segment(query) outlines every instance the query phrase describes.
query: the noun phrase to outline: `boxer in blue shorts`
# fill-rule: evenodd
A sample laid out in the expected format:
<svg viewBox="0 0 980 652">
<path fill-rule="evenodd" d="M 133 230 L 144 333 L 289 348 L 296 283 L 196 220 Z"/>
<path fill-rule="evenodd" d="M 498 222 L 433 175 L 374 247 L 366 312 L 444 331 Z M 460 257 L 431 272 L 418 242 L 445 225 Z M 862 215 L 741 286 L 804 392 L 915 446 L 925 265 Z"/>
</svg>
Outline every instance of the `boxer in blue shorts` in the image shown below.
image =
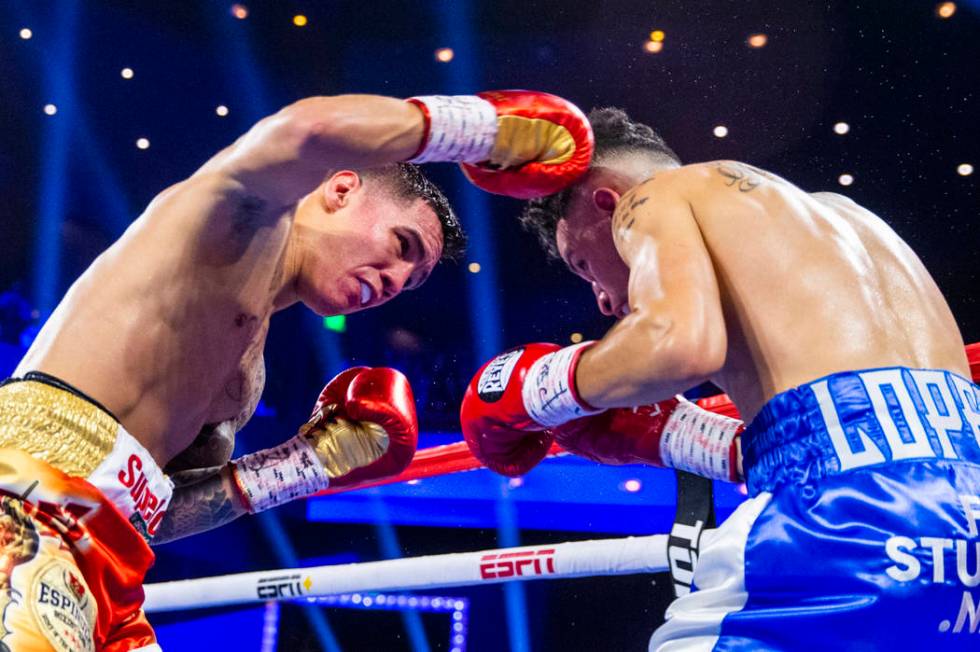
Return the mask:
<svg viewBox="0 0 980 652">
<path fill-rule="evenodd" d="M 588 173 L 562 192 L 530 202 L 521 219 L 549 251 L 592 286 L 600 310 L 619 321 L 601 340 L 568 347 L 533 345 L 498 356 L 475 378 L 464 411 L 464 430 L 473 447 L 510 462 L 554 436 L 588 432 L 603 454 L 589 455 L 604 462 L 616 439 L 641 441 L 647 460 L 730 480 L 739 447 L 750 497 L 719 529 L 704 536 L 691 592 L 675 601 L 650 643 L 650 650 L 845 650 L 910 649 L 927 642 L 947 651 L 980 647 L 980 411 L 959 328 L 943 296 L 917 256 L 884 221 L 847 198 L 831 193 L 808 193 L 777 176 L 741 162 L 721 161 L 684 165 L 655 132 L 616 109 L 597 109 L 588 116 L 595 134 L 595 153 Z M 744 432 L 668 402 L 674 395 L 707 381 L 726 390 L 749 425 Z M 623 408 L 655 405 L 654 420 L 634 433 L 618 428 Z"/>
</svg>

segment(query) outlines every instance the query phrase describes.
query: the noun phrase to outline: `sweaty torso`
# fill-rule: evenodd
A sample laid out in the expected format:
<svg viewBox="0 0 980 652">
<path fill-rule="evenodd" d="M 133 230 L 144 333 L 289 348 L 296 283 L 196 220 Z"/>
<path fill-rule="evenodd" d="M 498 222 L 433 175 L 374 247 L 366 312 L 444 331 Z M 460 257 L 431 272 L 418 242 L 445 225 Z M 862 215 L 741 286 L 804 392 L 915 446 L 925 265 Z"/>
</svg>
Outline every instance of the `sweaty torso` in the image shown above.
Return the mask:
<svg viewBox="0 0 980 652">
<path fill-rule="evenodd" d="M 70 288 L 14 374 L 40 370 L 72 384 L 106 406 L 162 466 L 187 448 L 178 467 L 218 465 L 230 457 L 234 433 L 252 415 L 264 383 L 263 347 L 276 294 L 281 283 L 285 250 L 291 222 L 289 214 L 270 214 L 266 207 L 231 181 L 219 175 L 199 175 L 162 192 L 116 243 L 100 256 Z"/>
<path fill-rule="evenodd" d="M 774 394 L 826 375 L 843 370 L 895 366 L 945 369 L 970 378 L 962 338 L 947 303 L 917 256 L 884 221 L 845 197 L 830 193 L 808 194 L 783 179 L 741 163 L 717 162 L 684 167 L 676 173 L 690 175 L 690 202 L 715 268 L 723 304 L 728 340 L 727 362 L 715 381 L 729 393 L 748 422 Z"/>
</svg>

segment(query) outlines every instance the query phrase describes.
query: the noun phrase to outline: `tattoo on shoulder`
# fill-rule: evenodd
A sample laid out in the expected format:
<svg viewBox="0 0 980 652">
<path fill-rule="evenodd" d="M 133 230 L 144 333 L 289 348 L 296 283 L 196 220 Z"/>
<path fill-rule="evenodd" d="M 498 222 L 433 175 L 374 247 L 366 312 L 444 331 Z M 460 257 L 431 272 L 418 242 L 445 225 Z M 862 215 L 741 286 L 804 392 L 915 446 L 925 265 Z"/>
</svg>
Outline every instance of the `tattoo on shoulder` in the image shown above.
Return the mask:
<svg viewBox="0 0 980 652">
<path fill-rule="evenodd" d="M 735 187 L 741 192 L 745 193 L 750 192 L 759 186 L 765 180 L 775 180 L 774 176 L 764 171 L 749 165 L 742 163 L 732 163 L 727 162 L 716 164 L 716 168 L 719 174 L 727 180 L 725 182 L 728 187 Z"/>
<path fill-rule="evenodd" d="M 615 232 L 624 232 L 629 230 L 635 222 L 634 210 L 646 203 L 650 198 L 649 194 L 641 193 L 638 188 L 634 188 L 622 196 L 615 209 L 612 220 L 612 225 Z"/>
</svg>

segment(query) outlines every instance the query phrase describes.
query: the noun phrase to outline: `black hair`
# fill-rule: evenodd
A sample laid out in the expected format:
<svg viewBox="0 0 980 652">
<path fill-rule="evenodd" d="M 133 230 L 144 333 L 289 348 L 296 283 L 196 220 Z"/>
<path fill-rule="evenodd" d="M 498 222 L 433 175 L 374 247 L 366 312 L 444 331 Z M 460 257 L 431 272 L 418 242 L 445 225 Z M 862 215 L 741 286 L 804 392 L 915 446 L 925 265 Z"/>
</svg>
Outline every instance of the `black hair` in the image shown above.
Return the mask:
<svg viewBox="0 0 980 652">
<path fill-rule="evenodd" d="M 657 132 L 647 125 L 632 121 L 623 109 L 606 107 L 593 109 L 588 115 L 595 137 L 595 149 L 593 157 L 593 165 L 599 164 L 610 155 L 625 154 L 641 154 L 663 161 L 681 165 L 680 159 Z M 535 235 L 546 252 L 550 257 L 559 258 L 556 240 L 557 224 L 567 209 L 572 186 L 547 197 L 530 200 L 523 210 L 520 220 L 525 230 Z"/>
</svg>

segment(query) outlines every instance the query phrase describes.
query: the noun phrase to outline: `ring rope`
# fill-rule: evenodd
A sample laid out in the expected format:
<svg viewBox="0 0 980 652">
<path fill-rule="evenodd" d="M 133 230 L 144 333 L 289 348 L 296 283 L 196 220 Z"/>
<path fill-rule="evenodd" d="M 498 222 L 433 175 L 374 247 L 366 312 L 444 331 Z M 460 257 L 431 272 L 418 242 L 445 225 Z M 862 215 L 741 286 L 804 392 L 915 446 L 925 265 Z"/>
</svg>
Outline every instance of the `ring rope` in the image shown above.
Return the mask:
<svg viewBox="0 0 980 652">
<path fill-rule="evenodd" d="M 659 535 L 588 541 L 428 556 L 373 562 L 242 573 L 145 585 L 146 596 L 145 611 L 152 612 L 361 592 L 410 590 L 527 580 L 663 572 L 669 569 L 667 554 L 668 535 Z M 419 450 L 412 463 L 402 474 L 380 481 L 339 490 L 325 490 L 325 494 L 483 468 L 466 447 L 464 442 Z M 711 411 L 737 417 L 737 410 L 725 394 L 698 400 L 700 406 Z M 974 383 L 980 380 L 980 342 L 966 346 L 966 351 Z M 549 452 L 549 457 L 566 453 L 556 443 Z"/>
<path fill-rule="evenodd" d="M 383 592 L 438 588 L 538 579 L 551 579 L 664 572 L 668 569 L 667 535 L 648 536 L 574 542 L 426 556 L 371 562 L 249 572 L 145 585 L 144 611 L 156 612 L 360 592 Z"/>
<path fill-rule="evenodd" d="M 316 495 L 329 495 L 369 487 L 398 483 L 459 472 L 485 468 L 470 452 L 464 441 L 455 443 L 418 450 L 409 466 L 400 474 L 386 478 L 334 489 L 329 488 Z M 738 410 L 727 395 L 722 394 L 701 399 L 695 402 L 703 409 L 734 418 L 739 418 Z M 966 346 L 965 350 L 967 355 L 973 381 L 980 382 L 980 341 Z M 568 453 L 555 442 L 549 451 L 547 458 Z"/>
</svg>

